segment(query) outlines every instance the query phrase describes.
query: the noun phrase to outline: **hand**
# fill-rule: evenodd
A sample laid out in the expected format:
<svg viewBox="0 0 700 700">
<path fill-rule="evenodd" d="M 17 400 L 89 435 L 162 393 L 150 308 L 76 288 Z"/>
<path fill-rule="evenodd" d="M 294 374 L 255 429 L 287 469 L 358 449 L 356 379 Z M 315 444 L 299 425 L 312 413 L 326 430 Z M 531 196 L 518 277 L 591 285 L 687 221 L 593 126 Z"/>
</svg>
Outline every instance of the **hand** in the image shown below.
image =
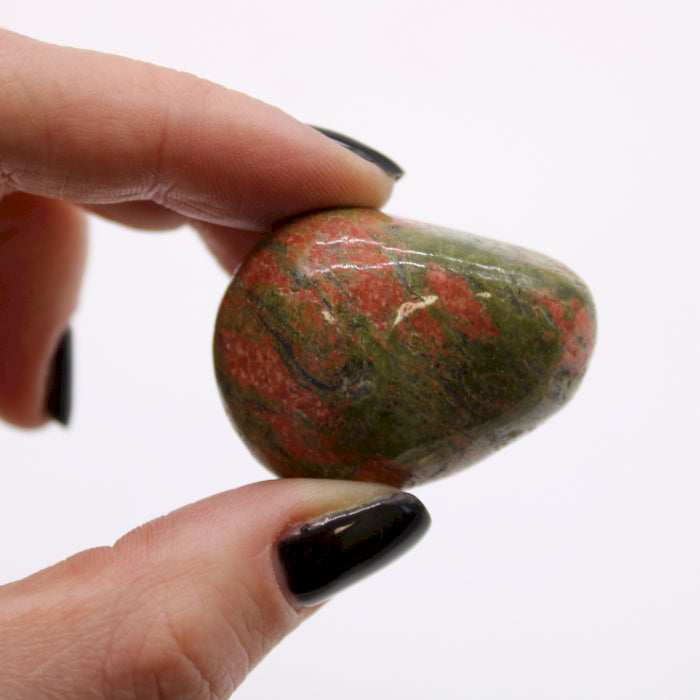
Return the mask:
<svg viewBox="0 0 700 700">
<path fill-rule="evenodd" d="M 303 210 L 336 205 L 379 206 L 388 198 L 396 172 L 373 153 L 345 140 L 346 148 L 267 105 L 190 76 L 116 57 L 46 45 L 0 30 L 0 417 L 22 427 L 38 426 L 47 420 L 46 389 L 55 350 L 75 306 L 85 257 L 85 208 L 139 229 L 163 229 L 190 222 L 228 270 L 234 269 L 250 246 L 277 219 Z M 424 532 L 430 519 L 418 500 L 384 485 L 314 480 L 286 480 L 256 484 L 195 503 L 127 534 L 113 546 L 86 551 L 32 577 L 0 588 L 0 698 L 220 698 L 228 696 L 266 652 L 332 594 L 400 554 Z"/>
<path fill-rule="evenodd" d="M 44 408 L 48 367 L 76 303 L 86 249 L 83 208 L 142 229 L 167 229 L 189 222 L 197 229 L 223 266 L 232 271 L 257 238 L 276 220 L 301 211 L 338 205 L 380 206 L 390 195 L 394 178 L 379 167 L 280 111 L 246 96 L 188 75 L 118 57 L 48 45 L 0 30 L 0 348 L 0 418 L 25 427 L 36 426 L 48 419 Z"/>
</svg>

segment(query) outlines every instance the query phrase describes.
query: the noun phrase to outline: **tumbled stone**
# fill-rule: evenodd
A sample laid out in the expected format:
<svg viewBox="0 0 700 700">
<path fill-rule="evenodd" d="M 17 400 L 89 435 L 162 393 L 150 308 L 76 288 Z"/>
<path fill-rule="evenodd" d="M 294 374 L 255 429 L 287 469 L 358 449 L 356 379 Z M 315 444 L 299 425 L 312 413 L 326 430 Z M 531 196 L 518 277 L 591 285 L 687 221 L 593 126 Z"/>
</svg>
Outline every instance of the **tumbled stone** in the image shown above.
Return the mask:
<svg viewBox="0 0 700 700">
<path fill-rule="evenodd" d="M 215 330 L 214 355 L 217 379 L 228 412 L 246 444 L 261 462 L 281 476 L 334 478 L 384 482 L 398 486 L 415 485 L 466 467 L 531 429 L 563 405 L 579 386 L 595 341 L 594 307 L 588 289 L 570 270 L 546 256 L 513 246 L 443 228 L 391 217 L 373 210 L 340 209 L 312 213 L 282 224 L 250 253 L 233 279 L 221 303 Z"/>
</svg>

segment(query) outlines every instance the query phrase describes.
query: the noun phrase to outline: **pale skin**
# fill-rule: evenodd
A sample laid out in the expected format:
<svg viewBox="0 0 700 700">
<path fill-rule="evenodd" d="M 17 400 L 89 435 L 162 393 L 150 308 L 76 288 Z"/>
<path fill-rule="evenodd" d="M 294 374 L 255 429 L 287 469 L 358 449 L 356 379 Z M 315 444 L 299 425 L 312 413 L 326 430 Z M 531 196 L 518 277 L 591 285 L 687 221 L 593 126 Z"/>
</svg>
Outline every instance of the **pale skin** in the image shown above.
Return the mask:
<svg viewBox="0 0 700 700">
<path fill-rule="evenodd" d="M 0 419 L 28 429 L 44 425 L 47 375 L 51 358 L 77 304 L 86 251 L 86 209 L 137 229 L 160 230 L 188 224 L 201 236 L 221 265 L 232 272 L 253 243 L 279 218 L 316 208 L 342 205 L 380 207 L 390 195 L 394 181 L 380 169 L 273 107 L 193 76 L 115 56 L 48 45 L 0 29 Z M 114 546 L 87 551 L 26 579 L 0 587 L 0 698 L 226 698 L 270 649 L 310 613 L 294 604 L 275 573 L 274 544 L 286 527 L 321 514 L 357 505 L 394 490 L 383 485 L 297 480 L 258 483 L 195 503 L 123 536 Z"/>
</svg>

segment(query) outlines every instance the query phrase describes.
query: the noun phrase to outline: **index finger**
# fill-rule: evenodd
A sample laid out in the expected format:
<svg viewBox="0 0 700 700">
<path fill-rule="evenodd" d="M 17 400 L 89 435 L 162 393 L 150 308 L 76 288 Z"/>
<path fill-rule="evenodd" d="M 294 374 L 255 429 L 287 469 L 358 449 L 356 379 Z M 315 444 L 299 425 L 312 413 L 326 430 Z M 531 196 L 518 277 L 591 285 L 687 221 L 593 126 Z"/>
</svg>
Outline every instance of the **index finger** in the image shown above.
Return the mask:
<svg viewBox="0 0 700 700">
<path fill-rule="evenodd" d="M 394 179 L 381 169 L 277 109 L 252 98 L 187 74 L 116 56 L 46 44 L 1 29 L 0 34 L 0 190 L 13 190 L 90 205 L 149 200 L 187 217 L 227 227 L 263 231 L 272 221 L 295 213 L 328 206 L 382 206 L 391 192 Z"/>
</svg>

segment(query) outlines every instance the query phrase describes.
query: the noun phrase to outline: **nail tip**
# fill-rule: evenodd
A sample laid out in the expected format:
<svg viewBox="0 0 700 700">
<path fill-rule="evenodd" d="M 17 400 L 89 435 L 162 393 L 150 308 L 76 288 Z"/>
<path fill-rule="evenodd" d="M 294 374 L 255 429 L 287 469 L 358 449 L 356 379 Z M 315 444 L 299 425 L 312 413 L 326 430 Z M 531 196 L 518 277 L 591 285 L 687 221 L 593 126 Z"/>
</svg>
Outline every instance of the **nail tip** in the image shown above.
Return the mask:
<svg viewBox="0 0 700 700">
<path fill-rule="evenodd" d="M 414 545 L 430 527 L 430 517 L 426 508 L 415 496 L 401 492 L 388 497 L 384 497 L 355 508 L 328 515 L 305 524 L 278 544 L 278 553 L 285 575 L 287 588 L 294 600 L 302 607 L 320 604 L 354 583 L 391 563 Z"/>
<path fill-rule="evenodd" d="M 396 181 L 402 178 L 405 172 L 397 163 L 380 152 L 353 138 L 336 131 L 315 125 L 309 125 L 314 129 L 357 155 L 377 166 Z"/>
<path fill-rule="evenodd" d="M 71 390 L 72 378 L 72 333 L 69 328 L 64 334 L 58 344 L 51 363 L 46 403 L 46 413 L 55 421 L 66 428 L 70 420 L 72 394 Z"/>
</svg>

